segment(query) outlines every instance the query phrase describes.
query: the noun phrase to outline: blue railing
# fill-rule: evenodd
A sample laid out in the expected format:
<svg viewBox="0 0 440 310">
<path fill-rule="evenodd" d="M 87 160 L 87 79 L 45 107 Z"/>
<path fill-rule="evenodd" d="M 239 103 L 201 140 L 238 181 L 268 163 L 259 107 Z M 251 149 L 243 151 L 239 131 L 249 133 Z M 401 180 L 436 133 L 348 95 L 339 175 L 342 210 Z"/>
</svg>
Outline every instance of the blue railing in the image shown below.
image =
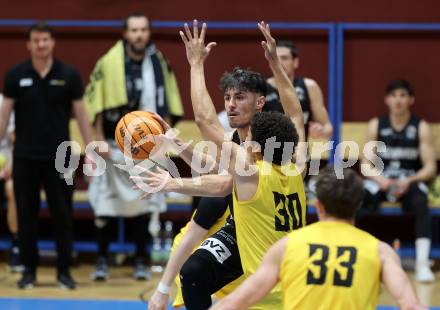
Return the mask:
<svg viewBox="0 0 440 310">
<path fill-rule="evenodd" d="M 334 78 L 336 81 L 336 89 L 335 116 L 333 125 L 335 129 L 335 142 L 340 140 L 340 130 L 343 120 L 343 93 L 344 77 L 343 73 L 344 65 L 344 35 L 346 31 L 396 31 L 400 32 L 411 31 L 440 31 L 440 23 L 338 23 L 336 26 L 336 38 L 337 42 L 336 47 L 336 69 L 335 71 L 336 75 Z M 340 157 L 342 154 L 336 154 L 334 155 Z"/>
<path fill-rule="evenodd" d="M 284 22 L 269 22 L 271 29 L 284 30 L 321 30 L 327 32 L 329 45 L 328 46 L 328 99 L 329 117 L 332 124 L 336 124 L 336 120 L 335 89 L 336 63 L 335 62 L 336 40 L 335 23 L 306 23 Z M 83 20 L 47 20 L 48 24 L 55 27 L 70 27 L 93 28 L 105 27 L 112 28 L 118 28 L 122 27 L 122 21 L 114 20 L 91 21 Z M 211 21 L 206 23 L 210 29 L 239 30 L 257 29 L 257 22 Z M 37 20 L 23 19 L 0 19 L 0 27 L 27 27 L 35 23 Z M 191 23 L 191 21 L 156 21 L 152 20 L 151 25 L 155 28 L 176 28 L 180 29 L 185 22 Z M 336 142 L 340 140 L 339 130 L 336 130 L 333 138 Z M 331 150 L 330 161 L 334 159 L 334 150 Z"/>
<path fill-rule="evenodd" d="M 440 31 L 440 24 L 434 23 L 416 23 L 412 24 L 404 23 L 306 23 L 284 22 L 269 22 L 272 29 L 285 30 L 321 30 L 326 32 L 328 36 L 328 103 L 329 117 L 334 129 L 333 140 L 336 146 L 341 140 L 341 129 L 343 118 L 343 95 L 344 77 L 343 73 L 344 65 L 344 36 L 346 31 Z M 104 27 L 113 28 L 120 28 L 123 22 L 119 20 L 103 20 L 99 21 L 77 20 L 49 20 L 47 23 L 55 27 L 71 27 L 94 28 Z M 257 22 L 236 22 L 212 21 L 207 23 L 210 29 L 237 30 L 256 29 Z M 0 27 L 26 27 L 32 25 L 37 20 L 23 19 L 0 19 Z M 151 23 L 153 28 L 181 28 L 185 21 L 153 21 Z M 124 240 L 122 221 L 120 227 L 118 234 L 118 243 Z M 335 157 L 341 155 L 334 153 L 335 146 L 330 154 L 329 161 L 332 162 Z"/>
</svg>

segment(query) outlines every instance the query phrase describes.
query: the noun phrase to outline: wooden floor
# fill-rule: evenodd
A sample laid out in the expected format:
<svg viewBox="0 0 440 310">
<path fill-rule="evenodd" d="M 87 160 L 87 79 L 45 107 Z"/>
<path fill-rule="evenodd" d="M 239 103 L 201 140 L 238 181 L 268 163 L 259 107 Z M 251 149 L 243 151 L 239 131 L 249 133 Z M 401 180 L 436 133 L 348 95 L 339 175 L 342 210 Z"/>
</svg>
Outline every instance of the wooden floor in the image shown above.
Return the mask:
<svg viewBox="0 0 440 310">
<path fill-rule="evenodd" d="M 93 266 L 89 265 L 82 265 L 72 270 L 72 274 L 78 283 L 78 288 L 73 291 L 68 291 L 58 287 L 55 280 L 55 268 L 41 267 L 38 271 L 38 285 L 32 289 L 26 290 L 18 290 L 16 287 L 16 282 L 19 278 L 19 274 L 12 274 L 7 271 L 5 263 L 0 262 L 0 297 L 31 298 L 73 299 L 114 300 L 139 300 L 139 296 L 141 292 L 146 291 L 145 297 L 148 299 L 159 281 L 160 275 L 155 274 L 152 280 L 140 282 L 132 279 L 131 276 L 132 269 L 129 267 L 115 267 L 110 270 L 110 278 L 107 282 L 101 283 L 96 283 L 90 280 L 89 276 Z M 412 274 L 410 275 L 419 297 L 426 305 L 435 306 L 440 306 L 440 272 L 436 273 L 437 281 L 433 284 L 420 284 L 414 283 Z M 379 302 L 380 305 L 393 305 L 388 292 L 382 291 Z"/>
</svg>

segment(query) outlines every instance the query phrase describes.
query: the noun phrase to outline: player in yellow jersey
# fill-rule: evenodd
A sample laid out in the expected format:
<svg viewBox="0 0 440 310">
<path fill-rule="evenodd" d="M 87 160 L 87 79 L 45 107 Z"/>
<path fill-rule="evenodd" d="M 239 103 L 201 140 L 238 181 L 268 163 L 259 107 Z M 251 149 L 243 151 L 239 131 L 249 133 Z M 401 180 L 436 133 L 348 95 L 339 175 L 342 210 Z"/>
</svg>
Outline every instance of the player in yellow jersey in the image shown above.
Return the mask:
<svg viewBox="0 0 440 310">
<path fill-rule="evenodd" d="M 228 219 L 227 225 L 203 242 L 199 248 L 182 267 L 181 275 L 187 284 L 193 281 L 197 283 L 185 299 L 187 309 L 207 309 L 211 304 L 211 294 L 223 287 L 222 291 L 231 287 L 236 281 L 232 282 L 243 274 L 235 230 L 235 224 L 233 219 Z M 237 129 L 235 138 L 244 141 L 248 135 L 251 120 L 256 113 L 260 111 L 264 104 L 265 84 L 263 77 L 258 73 L 237 68 L 233 72 L 224 74 L 221 82 L 224 93 L 225 107 L 228 113 L 228 119 L 230 126 Z M 179 179 L 183 182 L 179 184 L 165 171 L 159 169 L 155 172 L 145 171 L 147 177 L 132 176 L 132 180 L 146 182 L 152 189 L 164 184 L 162 191 L 174 191 L 190 195 L 209 196 L 223 196 L 232 192 L 232 175 L 203 175 L 199 177 L 200 185 L 190 179 Z M 267 39 L 266 57 L 274 75 L 280 82 L 281 102 L 286 113 L 296 125 L 302 142 L 304 136 L 302 112 L 296 99 L 294 90 L 287 76 L 283 75 L 282 67 L 276 55 L 276 46 L 267 26 L 263 24 L 260 28 Z M 272 194 L 268 213 L 272 212 L 271 216 L 262 217 L 270 220 L 269 232 L 275 231 L 275 238 L 286 233 L 284 231 L 304 224 L 304 218 L 305 210 L 295 204 L 290 206 L 290 202 L 295 203 L 295 197 L 288 197 L 285 205 L 282 200 L 283 184 L 279 183 L 279 193 L 276 197 Z M 158 289 L 153 295 L 149 303 L 149 309 L 164 309 L 169 295 L 158 292 L 164 288 L 167 292 L 172 279 L 171 273 L 165 272 Z M 186 259 L 188 251 L 192 249 L 186 241 L 181 241 L 167 266 L 175 271 L 181 267 L 178 263 Z M 263 240 L 264 250 L 259 249 L 259 260 L 268 247 L 274 240 L 268 238 Z M 192 239 L 198 225 L 190 225 L 188 231 L 191 236 L 184 236 L 182 240 Z M 302 184 L 298 184 L 298 198 L 304 207 Z M 289 213 L 289 207 L 295 209 L 293 213 Z M 271 180 L 263 175 L 262 180 Z M 277 208 L 277 216 L 272 210 Z M 199 299 L 203 299 L 203 304 L 199 303 Z M 277 304 L 281 304 L 280 296 Z M 275 169 L 279 175 L 280 169 Z M 301 178 L 297 177 L 297 184 Z M 268 220 L 262 224 L 267 225 Z"/>
<path fill-rule="evenodd" d="M 233 264 L 225 264 L 232 259 L 239 263 L 245 277 L 250 276 L 257 268 L 264 254 L 271 245 L 290 231 L 305 225 L 305 198 L 302 177 L 292 159 L 299 137 L 304 141 L 303 117 L 300 105 L 292 84 L 283 70 L 276 53 L 275 40 L 270 36 L 269 27 L 261 22 L 259 27 L 266 39 L 262 44 L 265 54 L 279 86 L 281 99 L 285 104 L 285 111 L 289 118 L 279 113 L 255 113 L 247 133 L 239 132 L 240 136 L 247 135 L 247 140 L 252 140 L 260 146 L 253 153 L 245 142 L 244 146 L 230 145 L 231 153 L 229 164 L 225 169 L 232 176 L 235 224 L 229 223 L 213 236 L 207 239 L 183 266 L 181 272 L 182 291 L 187 309 L 206 309 L 211 305 L 210 288 L 216 289 L 208 280 L 208 275 L 213 283 L 228 283 L 228 276 L 234 277 L 239 272 Z M 187 58 L 191 67 L 191 97 L 196 122 L 204 138 L 223 148 L 224 131 L 217 119 L 215 109 L 206 87 L 204 75 L 204 62 L 215 43 L 210 43 L 205 46 L 204 39 L 207 27 L 204 23 L 199 37 L 198 24 L 195 20 L 193 34 L 185 24 L 185 33 L 181 32 L 181 36 L 186 48 Z M 237 68 L 231 73 L 225 74 L 221 82 L 230 123 L 239 119 L 240 114 L 238 109 L 249 101 L 253 102 L 245 112 L 256 111 L 252 106 L 262 106 L 264 102 L 264 92 L 259 90 L 260 81 L 264 85 L 260 75 L 251 71 Z M 253 309 L 281 309 L 281 296 L 279 288 L 275 288 L 271 295 Z M 229 245 L 238 244 L 239 258 L 231 253 Z M 204 261 L 206 264 L 205 275 L 195 272 Z M 216 257 L 214 261 L 208 257 Z M 231 273 L 229 268 L 235 269 Z"/>
<path fill-rule="evenodd" d="M 205 237 L 214 235 L 224 224 L 224 219 L 227 213 L 221 205 L 213 205 L 210 201 L 203 197 L 197 211 L 192 219 L 174 240 L 173 247 L 173 252 L 156 290 L 148 302 L 149 310 L 166 310 L 169 297 L 169 292 L 173 279 L 178 273 L 183 264 L 192 252 L 195 246 L 199 245 Z M 167 172 L 153 172 L 147 171 L 148 178 L 137 177 L 133 176 L 132 179 L 137 180 L 143 179 L 147 183 L 154 188 L 159 184 L 168 184 L 163 188 L 164 192 L 176 190 L 189 195 L 208 196 L 224 196 L 229 193 L 227 199 L 232 208 L 232 180 L 230 176 L 204 175 L 200 176 L 201 186 L 194 186 L 193 180 L 187 179 L 182 179 L 183 185 L 176 188 Z M 221 272 L 221 281 L 215 281 L 211 279 L 209 284 L 213 287 L 207 295 L 210 300 L 211 293 L 215 292 L 215 297 L 219 298 L 231 292 L 240 283 L 242 272 L 241 263 L 235 238 L 234 220 L 229 219 L 226 227 L 215 236 L 228 236 L 227 240 L 233 242 L 227 246 L 231 255 L 221 266 L 226 266 L 227 272 Z M 236 129 L 232 137 L 232 141 L 238 144 L 246 138 L 253 115 L 260 111 L 264 102 L 260 99 L 259 104 L 254 106 L 254 102 L 242 100 L 240 107 L 235 106 L 229 110 L 230 125 Z M 264 80 L 259 74 L 250 74 L 245 70 L 239 70 L 236 75 L 237 79 L 248 78 L 261 81 L 250 81 L 258 85 L 253 92 L 259 94 L 265 85 Z M 179 278 L 175 277 L 175 282 L 178 288 L 177 294 L 173 303 L 174 308 L 183 304 Z M 209 252 L 215 239 L 210 238 L 207 242 L 203 242 L 201 247 L 206 251 L 205 255 L 216 255 L 217 252 Z M 192 151 L 189 147 L 184 152 L 179 154 L 187 163 L 191 165 Z M 158 118 L 165 129 L 169 127 L 164 121 Z M 271 42 L 272 52 L 276 52 L 275 43 Z M 286 108 L 287 112 L 298 114 L 295 110 Z M 299 224 L 304 223 L 304 218 L 300 217 Z M 178 144 L 184 141 L 173 141 Z M 202 265 L 198 267 L 206 271 Z M 279 76 L 278 71 L 273 74 Z M 172 182 L 165 182 L 168 178 Z M 225 287 L 222 283 L 228 283 Z M 291 104 L 291 99 L 287 104 Z"/>
<path fill-rule="evenodd" d="M 276 243 L 267 253 L 259 269 L 236 290 L 213 307 L 214 310 L 239 309 L 247 309 L 268 294 L 277 284 L 281 284 L 283 297 L 283 309 L 376 309 L 381 281 L 402 309 L 426 309 L 419 302 L 401 265 L 399 258 L 390 246 L 367 233 L 353 226 L 355 214 L 361 204 L 364 192 L 361 178 L 351 169 L 344 170 L 343 178 L 339 180 L 332 168 L 326 168 L 319 177 L 317 183 L 317 210 L 320 221 L 291 233 Z"/>
</svg>

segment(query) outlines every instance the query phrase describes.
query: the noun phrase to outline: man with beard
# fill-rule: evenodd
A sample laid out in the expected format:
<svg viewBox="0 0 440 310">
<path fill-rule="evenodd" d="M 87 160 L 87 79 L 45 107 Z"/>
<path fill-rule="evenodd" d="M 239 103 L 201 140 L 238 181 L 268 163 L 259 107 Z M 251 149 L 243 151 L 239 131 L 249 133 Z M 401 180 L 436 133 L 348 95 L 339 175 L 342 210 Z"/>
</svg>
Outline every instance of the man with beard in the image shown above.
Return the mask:
<svg viewBox="0 0 440 310">
<path fill-rule="evenodd" d="M 127 113 L 138 110 L 151 111 L 172 122 L 177 120 L 182 116 L 183 112 L 180 96 L 174 74 L 163 56 L 150 41 L 151 32 L 148 18 L 142 14 L 136 13 L 128 16 L 124 22 L 123 40 L 118 41 L 97 63 L 91 75 L 90 82 L 86 90 L 86 105 L 88 109 L 89 116 L 95 127 L 97 140 L 105 141 L 108 145 L 108 150 L 101 154 L 107 162 L 105 173 L 101 176 L 93 178 L 89 187 L 90 203 L 95 211 L 98 243 L 99 249 L 96 269 L 91 275 L 92 280 L 106 280 L 108 276 L 108 246 L 110 242 L 112 223 L 119 217 L 127 218 L 133 240 L 136 245 L 136 251 L 134 271 L 133 275 L 135 279 L 144 280 L 151 276 L 146 264 L 145 246 L 148 239 L 147 228 L 149 223 L 158 222 L 158 214 L 166 208 L 165 198 L 163 194 L 152 195 L 148 200 L 139 201 L 140 193 L 131 189 L 132 185 L 126 172 L 115 167 L 113 163 L 124 162 L 123 155 L 116 146 L 114 140 L 115 127 L 120 118 Z M 150 222 L 150 214 L 154 220 Z"/>
</svg>

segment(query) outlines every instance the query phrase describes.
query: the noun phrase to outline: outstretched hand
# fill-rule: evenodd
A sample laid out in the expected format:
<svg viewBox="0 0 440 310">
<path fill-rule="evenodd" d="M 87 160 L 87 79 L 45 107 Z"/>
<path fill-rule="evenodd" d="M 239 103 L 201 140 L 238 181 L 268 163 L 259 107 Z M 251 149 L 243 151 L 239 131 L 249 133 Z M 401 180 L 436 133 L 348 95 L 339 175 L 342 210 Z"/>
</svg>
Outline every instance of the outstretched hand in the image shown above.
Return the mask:
<svg viewBox="0 0 440 310">
<path fill-rule="evenodd" d="M 199 37 L 198 21 L 194 19 L 193 26 L 193 35 L 191 32 L 187 23 L 184 24 L 184 31 L 178 31 L 185 45 L 187 57 L 189 64 L 192 65 L 203 64 L 206 59 L 211 51 L 212 47 L 216 46 L 216 42 L 210 42 L 205 47 L 206 23 L 202 23 L 202 29 Z"/>
<path fill-rule="evenodd" d="M 273 62 L 278 60 L 278 57 L 276 51 L 276 41 L 271 35 L 270 30 L 270 26 L 263 21 L 262 20 L 259 24 L 258 22 L 258 27 L 262 33 L 265 38 L 265 41 L 262 41 L 261 44 L 265 52 L 265 56 L 268 61 L 272 63 Z"/>
<path fill-rule="evenodd" d="M 152 193 L 163 192 L 167 192 L 167 187 L 173 180 L 169 172 L 157 166 L 154 171 L 150 170 L 139 165 L 134 167 L 140 172 L 145 174 L 145 176 L 135 175 L 129 177 L 134 183 L 133 188 L 136 189 L 143 190 L 144 194 L 141 195 L 140 199 L 144 199 L 150 197 Z"/>
</svg>

